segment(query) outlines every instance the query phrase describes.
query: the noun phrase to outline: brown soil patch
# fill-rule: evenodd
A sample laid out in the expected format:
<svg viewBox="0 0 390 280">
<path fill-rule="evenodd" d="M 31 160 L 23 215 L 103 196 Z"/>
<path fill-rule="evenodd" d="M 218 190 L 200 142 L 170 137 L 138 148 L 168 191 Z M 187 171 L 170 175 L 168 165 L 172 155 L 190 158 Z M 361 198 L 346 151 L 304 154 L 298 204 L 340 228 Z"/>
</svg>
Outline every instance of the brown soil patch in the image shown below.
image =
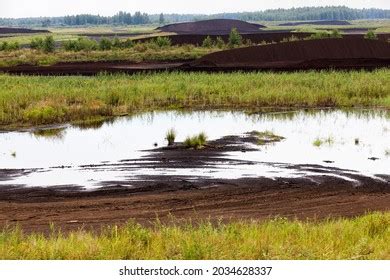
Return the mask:
<svg viewBox="0 0 390 280">
<path fill-rule="evenodd" d="M 311 60 L 317 63 L 326 63 L 326 61 L 349 62 L 356 60 L 362 63 L 372 60 L 382 60 L 389 63 L 390 57 L 390 44 L 377 40 L 369 40 L 354 38 L 342 39 L 326 39 L 297 41 L 285 43 L 234 49 L 230 50 L 213 53 L 205 56 L 189 64 L 190 67 L 238 67 L 273 68 L 279 68 L 297 66 L 304 64 L 309 64 Z"/>
</svg>

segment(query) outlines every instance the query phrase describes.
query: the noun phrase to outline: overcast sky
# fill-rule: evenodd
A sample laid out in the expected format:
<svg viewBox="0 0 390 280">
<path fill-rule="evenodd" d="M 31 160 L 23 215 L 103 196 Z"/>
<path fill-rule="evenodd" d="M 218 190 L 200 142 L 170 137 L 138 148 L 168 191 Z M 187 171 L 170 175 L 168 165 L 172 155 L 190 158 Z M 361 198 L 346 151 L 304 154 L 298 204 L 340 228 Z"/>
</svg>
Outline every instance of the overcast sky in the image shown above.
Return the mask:
<svg viewBox="0 0 390 280">
<path fill-rule="evenodd" d="M 157 13 L 199 13 L 206 14 L 227 12 L 250 11 L 256 11 L 275 8 L 284 8 L 308 6 L 343 5 L 355 8 L 369 8 L 373 7 L 377 8 L 390 9 L 390 0 L 351 0 L 347 1 L 331 0 L 276 0 L 272 1 L 268 0 L 263 1 L 257 0 L 198 0 L 194 1 L 182 0 L 142 0 L 138 1 L 124 0 L 0 0 L 0 17 L 11 17 L 15 18 L 22 17 L 53 16 L 59 16 L 86 13 L 92 14 L 109 15 L 113 15 L 119 10 L 131 12 L 139 11 L 146 12 L 150 14 Z"/>
</svg>

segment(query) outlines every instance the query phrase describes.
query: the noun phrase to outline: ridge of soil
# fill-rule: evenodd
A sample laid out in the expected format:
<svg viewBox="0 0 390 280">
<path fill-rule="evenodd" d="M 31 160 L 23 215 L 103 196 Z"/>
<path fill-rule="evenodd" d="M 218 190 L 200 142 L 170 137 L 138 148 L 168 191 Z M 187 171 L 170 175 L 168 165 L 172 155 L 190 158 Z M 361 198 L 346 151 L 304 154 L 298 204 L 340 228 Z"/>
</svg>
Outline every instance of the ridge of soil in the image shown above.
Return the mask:
<svg viewBox="0 0 390 280">
<path fill-rule="evenodd" d="M 18 33 L 22 34 L 27 33 L 25 34 L 40 33 L 51 33 L 50 31 L 46 30 L 33 29 L 21 28 L 4 27 L 0 27 L 0 34 L 14 34 Z"/>
<path fill-rule="evenodd" d="M 304 21 L 292 22 L 282 23 L 278 25 L 280 26 L 289 26 L 308 25 L 351 25 L 351 23 L 347 21 L 341 20 L 321 20 L 317 21 Z"/>
<path fill-rule="evenodd" d="M 163 32 L 173 32 L 179 34 L 229 34 L 233 28 L 236 28 L 238 32 L 243 33 L 258 32 L 260 28 L 264 28 L 265 26 L 258 24 L 249 23 L 244 21 L 239 20 L 223 19 L 213 19 L 209 20 L 205 20 L 193 22 L 187 22 L 171 24 L 156 28 Z"/>
<path fill-rule="evenodd" d="M 212 66 L 217 67 L 277 67 L 282 67 L 294 63 L 300 64 L 315 61 L 336 60 L 340 61 L 345 60 L 359 60 L 368 59 L 389 61 L 390 57 L 390 44 L 377 40 L 370 40 L 355 38 L 349 38 L 335 39 L 307 40 L 257 46 L 241 48 L 212 53 L 190 63 L 189 67 L 208 67 Z"/>
</svg>

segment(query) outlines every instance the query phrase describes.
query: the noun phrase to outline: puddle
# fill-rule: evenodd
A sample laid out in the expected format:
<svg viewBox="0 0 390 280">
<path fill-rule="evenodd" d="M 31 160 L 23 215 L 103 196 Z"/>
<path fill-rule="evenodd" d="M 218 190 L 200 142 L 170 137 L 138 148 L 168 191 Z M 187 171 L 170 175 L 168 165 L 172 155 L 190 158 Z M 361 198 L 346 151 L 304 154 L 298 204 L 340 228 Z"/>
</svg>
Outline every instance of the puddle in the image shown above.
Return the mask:
<svg viewBox="0 0 390 280">
<path fill-rule="evenodd" d="M 249 115 L 242 112 L 168 112 L 148 113 L 133 117 L 122 117 L 105 123 L 101 122 L 84 125 L 68 125 L 45 130 L 41 129 L 28 132 L 8 132 L 0 133 L 0 169 L 39 169 L 19 176 L 11 176 L 0 180 L 1 185 L 51 186 L 66 185 L 79 185 L 87 188 L 100 187 L 105 182 L 125 181 L 140 180 L 146 175 L 153 176 L 180 176 L 194 179 L 199 177 L 229 179 L 260 176 L 273 178 L 278 177 L 293 177 L 329 175 L 328 168 L 345 169 L 344 173 L 358 174 L 372 177 L 377 174 L 390 175 L 390 123 L 389 112 L 384 110 L 357 110 L 351 111 L 329 110 L 303 111 L 253 114 Z M 271 132 L 284 138 L 279 142 L 262 145 L 252 145 L 258 150 L 247 152 L 231 152 L 223 154 L 222 159 L 231 159 L 234 165 L 225 160 L 211 163 L 204 168 L 167 168 L 135 166 L 128 168 L 123 161 L 141 159 L 149 154 L 148 150 L 167 145 L 164 139 L 167 131 L 172 128 L 177 132 L 176 141 L 183 141 L 188 136 L 205 132 L 210 140 L 215 140 L 228 135 L 240 135 L 250 131 Z M 291 165 L 315 165 L 323 167 L 315 170 L 307 169 L 295 169 Z M 89 168 L 82 167 L 87 165 L 100 165 Z"/>
</svg>

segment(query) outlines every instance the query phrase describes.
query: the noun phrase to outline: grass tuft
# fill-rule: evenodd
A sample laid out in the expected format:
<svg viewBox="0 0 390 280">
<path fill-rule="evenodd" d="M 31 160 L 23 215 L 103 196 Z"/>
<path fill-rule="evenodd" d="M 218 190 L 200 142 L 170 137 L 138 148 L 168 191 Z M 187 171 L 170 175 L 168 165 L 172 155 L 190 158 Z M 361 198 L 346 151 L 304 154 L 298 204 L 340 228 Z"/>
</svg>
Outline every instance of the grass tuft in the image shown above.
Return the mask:
<svg viewBox="0 0 390 280">
<path fill-rule="evenodd" d="M 201 133 L 195 136 L 185 138 L 184 145 L 186 148 L 201 149 L 204 147 L 207 141 L 207 137 L 205 133 Z"/>
<path fill-rule="evenodd" d="M 176 136 L 176 132 L 173 128 L 167 131 L 165 139 L 168 141 L 168 146 L 172 146 L 174 144 Z"/>
</svg>

